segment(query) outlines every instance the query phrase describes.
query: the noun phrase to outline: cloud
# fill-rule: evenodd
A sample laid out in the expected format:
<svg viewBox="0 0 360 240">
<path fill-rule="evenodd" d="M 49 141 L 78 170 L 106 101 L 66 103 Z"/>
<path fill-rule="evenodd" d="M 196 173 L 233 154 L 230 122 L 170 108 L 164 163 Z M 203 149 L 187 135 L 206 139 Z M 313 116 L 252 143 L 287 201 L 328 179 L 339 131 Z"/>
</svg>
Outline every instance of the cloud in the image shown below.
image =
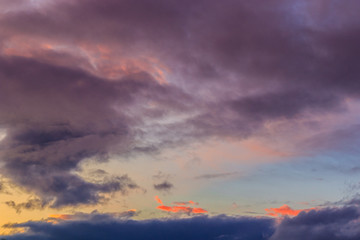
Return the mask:
<svg viewBox="0 0 360 240">
<path fill-rule="evenodd" d="M 297 216 L 293 218 L 285 218 L 277 228 L 274 234 L 270 239 L 271 240 L 293 239 L 294 240 L 303 239 L 316 240 L 314 239 L 341 240 L 345 240 L 343 239 L 352 240 L 359 239 L 360 236 L 359 225 L 360 216 L 358 207 L 352 206 L 347 206 L 339 208 L 327 208 L 319 210 L 313 210 L 306 212 L 302 212 Z"/>
<path fill-rule="evenodd" d="M 160 204 L 163 205 L 163 203 L 159 197 L 157 196 L 155 196 L 155 200 Z"/>
<path fill-rule="evenodd" d="M 190 215 L 191 214 L 199 214 L 208 213 L 208 211 L 202 208 L 196 208 L 185 206 L 190 204 L 193 205 L 198 205 L 198 203 L 193 202 L 195 201 L 183 202 L 174 202 L 175 206 L 167 206 L 163 204 L 163 203 L 158 196 L 155 196 L 155 200 L 161 205 L 156 207 L 157 209 L 168 212 L 175 213 L 185 213 Z"/>
<path fill-rule="evenodd" d="M 0 128 L 6 130 L 6 136 L 1 142 L 3 174 L 14 182 L 30 191 L 52 207 L 99 203 L 105 193 L 117 191 L 125 193 L 137 185 L 126 175 L 99 183 L 88 182 L 72 172 L 86 159 L 105 161 L 114 154 L 128 157 L 134 154 L 155 154 L 167 147 L 176 147 L 214 137 L 229 137 L 244 139 L 260 131 L 267 123 L 281 119 L 291 121 L 307 114 L 316 115 L 344 110 L 344 100 L 351 98 L 359 99 L 360 86 L 359 81 L 360 73 L 357 61 L 360 52 L 358 23 L 351 18 L 360 7 L 357 1 L 349 1 L 341 4 L 342 8 L 335 7 L 338 1 L 332 1 L 323 11 L 327 18 L 319 18 L 319 8 L 308 2 L 300 4 L 295 1 L 232 1 L 220 2 L 215 0 L 185 1 L 180 2 L 160 0 L 136 2 L 129 0 L 97 0 L 73 1 L 57 0 L 45 5 L 0 15 L 0 38 Z M 9 0 L 2 4 L 13 8 Z"/>
<path fill-rule="evenodd" d="M 23 209 L 28 210 L 42 209 L 47 205 L 42 200 L 38 199 L 31 199 L 26 202 L 20 203 L 18 203 L 18 204 L 13 201 L 9 201 L 5 202 L 6 205 L 10 207 L 15 209 L 17 213 L 21 213 L 21 212 Z"/>
<path fill-rule="evenodd" d="M 305 111 L 320 112 L 334 110 L 342 101 L 346 95 L 354 96 L 358 87 L 355 80 L 359 74 L 357 68 L 349 63 L 356 58 L 356 40 L 360 36 L 348 25 L 342 29 L 330 28 L 325 31 L 320 31 L 314 25 L 308 24 L 308 12 L 304 12 L 306 8 L 293 8 L 294 2 L 276 1 L 269 3 L 227 1 L 219 9 L 218 1 L 188 1 L 180 3 L 158 0 L 144 3 L 140 6 L 128 0 L 117 1 L 107 0 L 105 5 L 93 0 L 87 0 L 86 5 L 81 1 L 57 1 L 53 7 L 46 7 L 44 11 L 52 14 L 43 14 L 39 11 L 29 11 L 26 15 L 12 14 L 1 19 L 7 34 L 43 39 L 50 42 L 69 44 L 76 49 L 95 50 L 97 45 L 105 46 L 98 49 L 99 53 L 114 52 L 110 56 L 117 60 L 119 55 L 136 58 L 146 52 L 151 58 L 167 63 L 166 67 L 176 78 L 175 85 L 183 85 L 187 92 L 198 93 L 198 98 L 205 101 L 201 110 L 204 115 L 191 121 L 205 127 L 207 123 L 216 126 L 212 131 L 231 135 L 246 134 L 236 123 L 253 120 L 261 126 L 263 121 L 281 118 L 293 118 Z M 346 18 L 347 14 L 344 10 L 328 10 L 329 16 Z M 358 8 L 359 4 L 353 2 L 346 3 L 347 9 Z M 102 62 L 112 62 L 101 58 L 95 61 L 98 68 Z M 144 70 L 145 67 L 138 63 L 134 68 Z M 83 21 L 75 21 L 79 15 L 83 16 Z M 207 129 L 199 128 L 199 133 L 204 134 Z M 303 3 L 311 9 L 315 7 L 310 4 Z M 63 15 L 58 13 L 58 9 L 67 14 Z M 339 78 L 343 78 L 342 84 L 338 84 Z M 256 9 L 260 14 L 255 14 L 252 9 Z M 228 122 L 221 127 L 222 120 Z M 237 130 L 232 134 L 229 128 Z M 86 28 L 87 23 L 94 27 Z M 246 130 L 252 126 L 246 125 Z M 316 24 L 321 25 L 321 20 Z M 151 72 L 148 68 L 144 71 Z"/>
<path fill-rule="evenodd" d="M 357 144 L 359 141 L 360 137 L 359 135 L 360 125 L 355 124 L 353 125 L 349 125 L 343 126 L 339 129 L 330 129 L 329 131 L 317 134 L 301 142 L 301 146 L 304 150 L 309 149 L 326 152 L 328 153 L 335 152 L 355 153 L 358 153 Z M 356 166 L 355 171 L 356 173 Z"/>
<path fill-rule="evenodd" d="M 89 174 L 94 177 L 102 177 L 108 175 L 109 173 L 102 169 L 95 169 L 97 170 L 92 170 Z"/>
<path fill-rule="evenodd" d="M 159 239 L 238 239 L 270 240 L 299 239 L 320 240 L 324 239 L 331 240 L 354 240 L 360 237 L 359 225 L 360 215 L 358 201 L 351 201 L 342 206 L 336 206 L 307 211 L 296 212 L 297 210 L 287 209 L 295 212 L 277 220 L 265 217 L 254 218 L 250 217 L 230 216 L 221 215 L 211 217 L 204 215 L 187 218 L 175 218 L 153 219 L 137 221 L 130 219 L 137 211 L 131 210 L 120 213 L 100 213 L 96 211 L 89 214 L 85 213 L 78 213 L 71 215 L 55 215 L 41 221 L 33 221 L 22 223 L 8 223 L 5 227 L 13 229 L 21 228 L 27 231 L 3 237 L 10 240 L 14 239 L 21 240 L 46 239 L 50 240 L 63 239 L 116 239 L 120 236 L 125 239 L 143 239 L 149 236 Z"/>
<path fill-rule="evenodd" d="M 173 184 L 167 181 L 163 181 L 162 183 L 152 185 L 155 187 L 153 188 L 159 191 L 169 191 L 174 187 Z"/>
<path fill-rule="evenodd" d="M 0 89 L 0 116 L 2 127 L 6 129 L 6 136 L 1 142 L 3 167 L 2 174 L 10 179 L 16 184 L 26 188 L 53 207 L 82 204 L 94 204 L 100 201 L 103 193 L 118 192 L 126 193 L 138 186 L 126 175 L 118 176 L 104 179 L 95 183 L 86 181 L 81 177 L 71 172 L 79 167 L 80 162 L 90 158 L 100 161 L 106 161 L 110 154 L 126 154 L 134 148 L 135 132 L 132 116 L 127 115 L 117 109 L 130 107 L 134 110 L 139 107 L 141 95 L 145 93 L 150 89 L 159 87 L 159 96 L 166 92 L 165 87 L 161 86 L 145 75 L 141 79 L 129 77 L 120 81 L 112 82 L 98 78 L 79 69 L 72 69 L 39 62 L 33 59 L 28 59 L 20 57 L 0 58 L 0 72 L 3 76 L 0 80 L 5 87 Z M 17 72 L 20 67 L 23 73 Z"/>
<path fill-rule="evenodd" d="M 101 218 L 84 220 L 72 220 L 62 221 L 56 224 L 48 222 L 29 222 L 20 224 L 10 225 L 14 228 L 21 227 L 25 227 L 29 229 L 27 232 L 4 237 L 9 240 L 15 239 L 22 240 L 45 239 L 49 240 L 66 239 L 70 240 L 75 239 L 85 239 L 89 240 L 96 239 L 109 239 L 109 240 L 122 238 L 131 240 L 144 239 L 150 237 L 156 239 L 192 240 L 205 239 L 224 239 L 233 240 L 237 239 L 260 240 L 265 240 L 273 233 L 273 221 L 270 219 L 218 216 L 210 217 L 203 216 L 184 219 L 180 219 L 154 220 L 156 219 L 138 221 L 117 219 L 113 217 L 109 216 Z"/>
<path fill-rule="evenodd" d="M 181 206 L 169 206 L 161 205 L 156 208 L 167 212 L 180 213 L 185 213 L 189 214 L 194 213 L 194 214 L 203 213 L 207 213 L 208 211 L 204 209 L 200 208 L 196 208 Z"/>
<path fill-rule="evenodd" d="M 267 215 L 272 216 L 296 216 L 302 212 L 307 212 L 313 210 L 317 209 L 316 208 L 302 209 L 295 210 L 291 208 L 287 205 L 286 204 L 278 208 L 273 208 L 265 209 L 266 212 L 268 212 Z"/>
<path fill-rule="evenodd" d="M 129 209 L 129 210 L 122 212 L 104 213 L 100 213 L 96 210 L 95 210 L 90 213 L 86 213 L 78 212 L 74 214 L 52 214 L 45 220 L 48 222 L 54 223 L 58 223 L 62 221 L 67 221 L 71 220 L 80 221 L 94 221 L 98 220 L 101 221 L 109 219 L 122 219 L 122 220 L 131 218 L 138 215 L 138 211 L 135 209 Z"/>
<path fill-rule="evenodd" d="M 220 178 L 224 178 L 238 174 L 238 172 L 228 172 L 224 173 L 220 173 L 210 174 L 206 174 L 200 175 L 195 177 L 195 179 L 207 179 Z"/>
</svg>

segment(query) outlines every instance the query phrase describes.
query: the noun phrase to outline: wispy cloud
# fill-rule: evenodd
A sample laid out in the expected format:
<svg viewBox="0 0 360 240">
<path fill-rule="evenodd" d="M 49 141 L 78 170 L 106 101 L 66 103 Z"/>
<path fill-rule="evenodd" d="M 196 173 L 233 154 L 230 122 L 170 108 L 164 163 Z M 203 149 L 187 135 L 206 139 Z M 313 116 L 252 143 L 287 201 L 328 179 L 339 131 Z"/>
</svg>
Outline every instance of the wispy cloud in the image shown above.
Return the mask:
<svg viewBox="0 0 360 240">
<path fill-rule="evenodd" d="M 29 229 L 28 231 L 10 236 L 4 236 L 5 239 L 12 240 L 18 239 L 27 240 L 37 239 L 44 240 L 58 240 L 62 239 L 73 240 L 81 238 L 89 240 L 102 239 L 118 239 L 120 235 L 125 239 L 141 240 L 150 236 L 154 239 L 191 240 L 208 239 L 220 239 L 225 237 L 228 239 L 234 239 L 243 238 L 251 240 L 266 240 L 274 231 L 272 226 L 273 220 L 267 219 L 240 217 L 229 217 L 224 215 L 211 217 L 201 216 L 183 219 L 170 219 L 162 220 L 152 219 L 140 221 L 129 220 L 125 221 L 106 214 L 88 219 L 61 221 L 57 223 L 47 222 L 42 221 L 36 222 L 30 222 L 6 225 L 12 229 L 23 228 Z"/>
<path fill-rule="evenodd" d="M 195 179 L 207 179 L 220 178 L 224 178 L 236 175 L 239 173 L 237 172 L 227 172 L 223 173 L 219 173 L 207 174 L 200 175 L 195 177 Z"/>
</svg>

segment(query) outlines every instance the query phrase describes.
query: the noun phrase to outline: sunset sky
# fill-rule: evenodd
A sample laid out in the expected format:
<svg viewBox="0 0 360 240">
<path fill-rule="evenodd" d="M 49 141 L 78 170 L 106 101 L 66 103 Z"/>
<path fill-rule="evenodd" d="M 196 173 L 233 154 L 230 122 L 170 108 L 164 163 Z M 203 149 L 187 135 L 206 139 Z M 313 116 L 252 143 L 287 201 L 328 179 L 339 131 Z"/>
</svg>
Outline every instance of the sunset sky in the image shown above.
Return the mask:
<svg viewBox="0 0 360 240">
<path fill-rule="evenodd" d="M 360 1 L 356 0 L 8 0 L 0 0 L 0 237 L 8 240 L 177 239 L 198 240 L 216 239 L 273 240 L 360 240 Z"/>
</svg>

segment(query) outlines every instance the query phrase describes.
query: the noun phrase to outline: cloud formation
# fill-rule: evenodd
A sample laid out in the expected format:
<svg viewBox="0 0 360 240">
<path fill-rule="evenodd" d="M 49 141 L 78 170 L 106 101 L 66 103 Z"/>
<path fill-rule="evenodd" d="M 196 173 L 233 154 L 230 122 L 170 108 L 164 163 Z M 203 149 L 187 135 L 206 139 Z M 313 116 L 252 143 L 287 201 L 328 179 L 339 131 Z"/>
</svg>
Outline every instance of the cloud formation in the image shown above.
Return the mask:
<svg viewBox="0 0 360 240">
<path fill-rule="evenodd" d="M 10 207 L 15 209 L 17 213 L 22 213 L 20 212 L 24 209 L 27 210 L 42 209 L 44 208 L 46 204 L 41 200 L 39 199 L 31 199 L 26 202 L 20 203 L 16 203 L 13 201 L 9 201 L 5 202 L 6 205 Z"/>
<path fill-rule="evenodd" d="M 157 209 L 168 212 L 175 213 L 185 213 L 190 215 L 191 214 L 201 214 L 208 213 L 208 211 L 202 208 L 193 207 L 185 206 L 188 205 L 198 205 L 198 203 L 193 202 L 195 201 L 181 202 L 174 202 L 175 206 L 168 206 L 164 205 L 161 199 L 157 196 L 155 196 L 155 199 L 160 205 L 156 207 Z"/>
<path fill-rule="evenodd" d="M 315 210 L 316 208 L 303 209 L 299 209 L 295 210 L 290 207 L 286 204 L 278 208 L 269 208 L 264 210 L 267 212 L 267 215 L 276 217 L 279 216 L 296 216 L 302 212 L 308 212 L 312 210 Z"/>
<path fill-rule="evenodd" d="M 195 177 L 195 179 L 207 179 L 220 178 L 224 178 L 238 174 L 237 172 L 225 172 L 227 173 L 222 173 L 206 174 L 200 175 Z"/>
<path fill-rule="evenodd" d="M 91 240 L 96 239 L 117 239 L 121 238 L 131 240 L 137 240 L 149 238 L 160 239 L 188 240 L 209 239 L 224 239 L 233 240 L 237 239 L 260 240 L 265 240 L 272 234 L 273 230 L 272 226 L 273 222 L 269 219 L 239 218 L 223 216 L 209 217 L 204 216 L 185 219 L 151 220 L 136 221 L 130 220 L 126 221 L 109 216 L 100 218 L 84 220 L 69 220 L 60 222 L 56 224 L 49 222 L 30 222 L 19 224 L 11 225 L 12 228 L 28 227 L 29 231 L 25 233 L 16 234 L 12 236 L 6 236 L 6 239 L 11 240 L 15 239 L 20 240 L 32 240 L 36 239 L 41 240 L 45 239 L 49 240 L 66 239 L 68 240 L 83 239 Z"/>
<path fill-rule="evenodd" d="M 360 7 L 358 1 L 347 1 L 338 8 L 339 0 L 331 1 L 327 7 L 306 1 L 301 4 L 297 1 L 232 1 L 220 2 L 215 0 L 181 1 L 158 0 L 137 2 L 129 0 L 91 0 L 79 1 L 56 0 L 49 3 L 42 3 L 30 8 L 16 8 L 11 0 L 2 3 L 9 11 L 0 15 L 0 86 L 0 128 L 6 130 L 6 136 L 0 143 L 2 167 L 1 174 L 35 194 L 51 207 L 99 203 L 105 193 L 118 192 L 125 193 L 138 186 L 127 174 L 98 182 L 90 182 L 73 172 L 86 159 L 106 160 L 113 155 L 127 157 L 137 154 L 157 153 L 167 147 L 174 147 L 214 137 L 246 138 L 261 130 L 266 123 L 282 119 L 290 121 L 307 114 L 316 115 L 344 110 L 345 99 L 358 99 L 360 91 L 358 57 L 360 53 L 358 28 L 360 23 L 351 18 Z M 169 188 L 170 184 L 160 185 L 159 189 Z M 319 14 L 328 16 L 320 19 Z"/>
<path fill-rule="evenodd" d="M 269 240 L 278 240 L 291 239 L 296 240 L 300 239 L 319 240 L 325 239 L 330 240 L 352 240 L 359 239 L 360 235 L 359 226 L 360 215 L 359 214 L 359 208 L 354 206 L 347 206 L 340 208 L 328 208 L 315 211 L 315 210 L 307 212 L 302 212 L 297 216 L 293 218 L 285 218 L 277 228 L 274 234 Z"/>
<path fill-rule="evenodd" d="M 169 191 L 174 187 L 173 184 L 168 181 L 164 181 L 161 183 L 152 185 L 155 187 L 153 188 L 159 191 L 164 191 L 168 192 Z"/>
<path fill-rule="evenodd" d="M 130 128 L 130 118 L 117 109 L 129 107 L 135 100 L 137 90 L 155 87 L 167 91 L 152 80 L 150 75 L 148 80 L 139 80 L 131 78 L 116 82 L 110 82 L 95 77 L 79 69 L 72 69 L 41 63 L 35 60 L 18 57 L 0 59 L 1 80 L 4 86 L 0 91 L 0 115 L 2 127 L 6 129 L 6 136 L 1 142 L 3 167 L 2 173 L 14 182 L 32 191 L 53 207 L 81 204 L 94 204 L 101 200 L 100 194 L 118 191 L 125 193 L 131 189 L 137 188 L 136 184 L 126 175 L 109 178 L 97 183 L 87 182 L 79 176 L 69 172 L 78 168 L 80 162 L 86 159 L 93 158 L 103 161 L 111 154 L 125 153 L 132 150 L 134 138 L 134 129 Z M 20 74 L 18 68 L 23 69 Z M 12 97 L 16 93 L 17 98 Z"/>
<path fill-rule="evenodd" d="M 212 217 L 204 215 L 187 218 L 175 218 L 153 219 L 137 221 L 131 219 L 137 211 L 131 210 L 120 213 L 100 213 L 95 211 L 89 214 L 81 213 L 70 215 L 53 215 L 42 221 L 32 221 L 23 223 L 7 224 L 6 227 L 11 229 L 26 228 L 25 232 L 3 237 L 10 240 L 26 240 L 45 239 L 49 240 L 64 239 L 117 239 L 121 237 L 125 239 L 143 239 L 149 236 L 158 239 L 224 239 L 235 240 L 239 239 L 268 240 L 304 239 L 315 240 L 355 240 L 360 238 L 359 226 L 360 214 L 358 201 L 354 200 L 345 205 L 329 207 L 307 211 L 295 212 L 276 220 L 272 218 L 229 216 L 221 215 Z"/>
</svg>

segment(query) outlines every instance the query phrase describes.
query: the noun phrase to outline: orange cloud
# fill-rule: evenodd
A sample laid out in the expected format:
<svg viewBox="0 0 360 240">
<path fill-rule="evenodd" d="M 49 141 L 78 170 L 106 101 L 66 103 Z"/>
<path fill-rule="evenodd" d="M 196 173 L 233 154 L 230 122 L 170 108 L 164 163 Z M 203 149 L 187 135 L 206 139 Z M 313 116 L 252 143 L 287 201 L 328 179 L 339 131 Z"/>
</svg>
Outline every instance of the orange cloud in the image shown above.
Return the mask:
<svg viewBox="0 0 360 240">
<path fill-rule="evenodd" d="M 158 209 L 169 212 L 179 212 L 181 211 L 186 212 L 190 212 L 190 208 L 181 206 L 176 206 L 170 207 L 172 206 L 168 206 L 160 205 L 162 206 L 158 206 L 157 209 Z"/>
<path fill-rule="evenodd" d="M 202 208 L 195 208 L 184 206 L 187 205 L 198 205 L 198 203 L 193 201 L 183 202 L 175 202 L 173 203 L 177 206 L 165 206 L 158 196 L 155 196 L 155 200 L 162 205 L 155 207 L 158 209 L 164 211 L 178 213 L 176 212 L 191 213 L 207 213 L 208 211 Z"/>
<path fill-rule="evenodd" d="M 279 217 L 277 216 L 296 216 L 301 212 L 307 212 L 312 210 L 316 210 L 316 208 L 302 209 L 295 210 L 291 208 L 287 205 L 286 204 L 278 208 L 272 208 L 266 209 L 264 210 L 269 213 L 266 214 L 269 216 Z"/>
<path fill-rule="evenodd" d="M 160 204 L 163 205 L 163 203 L 159 197 L 157 196 L 155 196 L 155 200 Z"/>
<path fill-rule="evenodd" d="M 206 209 L 198 208 L 193 208 L 192 212 L 195 213 L 206 213 L 209 211 L 204 210 Z"/>
</svg>

